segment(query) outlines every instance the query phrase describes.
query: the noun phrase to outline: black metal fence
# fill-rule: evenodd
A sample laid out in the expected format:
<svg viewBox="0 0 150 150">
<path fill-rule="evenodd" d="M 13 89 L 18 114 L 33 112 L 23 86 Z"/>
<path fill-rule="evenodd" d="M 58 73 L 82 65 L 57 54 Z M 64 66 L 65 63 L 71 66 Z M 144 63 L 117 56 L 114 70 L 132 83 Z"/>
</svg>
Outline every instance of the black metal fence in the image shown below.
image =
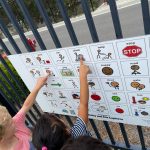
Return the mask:
<svg viewBox="0 0 150 150">
<path fill-rule="evenodd" d="M 6 106 L 13 116 L 21 106 L 19 101 L 23 102 L 24 98 L 29 94 L 23 90 L 21 85 L 18 81 L 16 77 L 4 58 L 0 54 L 0 61 L 8 72 L 11 78 L 11 79 L 6 75 L 4 71 L 0 68 L 0 75 L 3 79 L 0 83 L 4 90 L 0 90 L 0 103 Z M 139 136 L 140 145 L 134 145 L 129 142 L 128 135 L 125 126 L 122 122 L 118 124 L 124 140 L 125 141 L 121 143 L 115 139 L 111 128 L 109 122 L 103 120 L 103 124 L 105 128 L 109 138 L 107 140 L 102 138 L 101 133 L 96 124 L 94 120 L 90 119 L 90 123 L 93 130 L 97 138 L 102 140 L 107 143 L 111 146 L 116 150 L 121 149 L 133 149 L 137 150 L 140 149 L 144 150 L 148 149 L 145 144 L 145 140 L 141 126 L 137 126 L 137 132 Z M 16 0 L 15 2 L 19 7 L 28 25 L 32 31 L 35 38 L 39 45 L 42 50 L 46 50 L 47 49 L 37 29 L 37 25 L 33 21 L 27 8 L 23 0 Z M 30 46 L 29 46 L 23 31 L 18 22 L 11 8 L 8 4 L 6 0 L 0 0 L 0 3 L 8 17 L 11 22 L 16 30 L 26 48 L 28 52 L 32 51 Z M 42 0 L 34 0 L 36 6 L 46 25 L 56 47 L 57 48 L 61 48 L 61 44 L 59 40 L 47 13 L 45 10 Z M 71 22 L 68 16 L 66 8 L 64 4 L 63 0 L 56 0 L 57 5 L 60 12 L 65 23 L 69 35 L 73 45 L 78 45 L 80 44 L 75 33 Z M 91 13 L 89 6 L 88 0 L 81 0 L 81 5 L 86 18 L 87 23 L 93 42 L 99 42 L 99 38 L 96 29 Z M 118 39 L 123 38 L 122 30 L 121 28 L 120 21 L 116 4 L 116 0 L 108 0 L 113 23 L 115 31 L 116 38 Z M 150 33 L 150 20 L 148 0 L 141 0 L 141 4 L 143 19 L 145 35 Z M 5 36 L 6 36 L 17 54 L 22 53 L 15 41 L 11 35 L 2 18 L 0 18 L 0 28 Z M 32 109 L 27 116 L 27 123 L 34 125 L 38 117 L 42 114 L 35 104 Z M 6 53 L 8 55 L 12 55 L 11 50 L 9 50 L 1 38 L 0 40 L 0 44 L 2 48 Z M 73 125 L 71 117 L 65 116 L 66 119 L 71 127 L 72 123 Z M 16 83 L 17 88 L 20 90 L 21 94 L 16 91 L 12 81 Z M 15 95 L 17 100 L 11 97 L 13 91 Z M 12 100 L 10 101 L 8 100 L 8 96 Z M 5 85 L 6 81 L 8 86 Z"/>
</svg>

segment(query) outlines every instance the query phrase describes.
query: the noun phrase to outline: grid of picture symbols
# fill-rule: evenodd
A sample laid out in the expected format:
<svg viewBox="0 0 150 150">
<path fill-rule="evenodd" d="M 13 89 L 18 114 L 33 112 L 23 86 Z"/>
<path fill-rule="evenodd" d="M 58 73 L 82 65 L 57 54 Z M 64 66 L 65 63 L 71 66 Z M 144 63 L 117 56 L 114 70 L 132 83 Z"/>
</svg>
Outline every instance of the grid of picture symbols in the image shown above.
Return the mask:
<svg viewBox="0 0 150 150">
<path fill-rule="evenodd" d="M 52 76 L 49 79 L 47 83 L 42 90 L 43 90 L 43 96 L 46 97 L 52 107 L 57 108 L 57 113 L 62 113 L 66 114 L 77 115 L 77 109 L 79 105 L 80 95 L 80 86 L 79 73 L 80 59 L 82 55 L 85 64 L 89 66 L 90 70 L 90 74 L 88 75 L 89 95 L 89 115 L 96 115 L 94 116 L 103 115 L 132 116 L 141 117 L 145 118 L 150 116 L 150 86 L 149 65 L 149 60 L 147 56 L 147 46 L 144 38 L 138 38 L 131 40 L 124 40 L 112 42 L 108 42 L 91 44 L 66 48 L 52 50 L 42 51 L 31 53 L 25 54 L 21 54 L 21 58 L 26 68 L 30 75 L 35 79 L 48 73 Z"/>
</svg>

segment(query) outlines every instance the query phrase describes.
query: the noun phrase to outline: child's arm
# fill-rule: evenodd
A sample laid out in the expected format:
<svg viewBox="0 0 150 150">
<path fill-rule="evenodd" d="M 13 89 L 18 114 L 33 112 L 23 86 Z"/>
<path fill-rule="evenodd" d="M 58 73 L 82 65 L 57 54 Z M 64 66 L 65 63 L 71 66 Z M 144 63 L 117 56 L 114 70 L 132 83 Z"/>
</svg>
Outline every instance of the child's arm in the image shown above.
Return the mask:
<svg viewBox="0 0 150 150">
<path fill-rule="evenodd" d="M 21 109 L 24 113 L 27 113 L 34 103 L 37 95 L 39 91 L 46 82 L 48 78 L 48 75 L 44 77 L 41 77 L 38 79 L 36 84 L 31 92 L 26 99 Z"/>
<path fill-rule="evenodd" d="M 90 71 L 88 66 L 87 66 L 83 63 L 83 59 L 81 59 L 80 62 L 80 67 L 79 71 L 80 75 L 80 103 L 78 111 L 78 116 L 81 117 L 86 124 L 88 123 L 88 108 L 89 94 L 88 83 L 87 79 L 87 75 L 89 72 Z"/>
</svg>

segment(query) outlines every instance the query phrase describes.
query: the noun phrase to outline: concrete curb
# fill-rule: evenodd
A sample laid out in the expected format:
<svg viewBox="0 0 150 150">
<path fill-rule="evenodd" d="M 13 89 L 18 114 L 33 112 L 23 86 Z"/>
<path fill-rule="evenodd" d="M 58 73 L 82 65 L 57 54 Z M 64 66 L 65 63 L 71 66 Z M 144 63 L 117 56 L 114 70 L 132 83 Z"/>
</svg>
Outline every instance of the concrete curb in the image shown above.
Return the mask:
<svg viewBox="0 0 150 150">
<path fill-rule="evenodd" d="M 124 8 L 134 5 L 139 4 L 140 2 L 140 0 L 117 0 L 116 2 L 118 10 Z M 92 11 L 92 16 L 95 17 L 95 16 L 104 14 L 110 12 L 109 5 L 103 4 L 102 5 L 93 12 Z M 72 23 L 82 20 L 86 19 L 85 18 L 85 16 L 83 15 L 81 15 L 70 19 Z M 61 21 L 61 22 L 53 24 L 54 29 L 55 28 L 65 25 L 64 21 Z M 42 27 L 38 29 L 38 32 L 41 32 L 49 30 L 46 28 L 48 27 Z M 28 36 L 33 35 L 32 31 L 28 31 L 30 32 L 25 32 L 25 36 Z M 19 35 L 14 35 L 13 38 L 15 39 L 20 38 Z M 3 39 L 4 43 L 5 42 L 9 40 L 6 38 Z"/>
</svg>

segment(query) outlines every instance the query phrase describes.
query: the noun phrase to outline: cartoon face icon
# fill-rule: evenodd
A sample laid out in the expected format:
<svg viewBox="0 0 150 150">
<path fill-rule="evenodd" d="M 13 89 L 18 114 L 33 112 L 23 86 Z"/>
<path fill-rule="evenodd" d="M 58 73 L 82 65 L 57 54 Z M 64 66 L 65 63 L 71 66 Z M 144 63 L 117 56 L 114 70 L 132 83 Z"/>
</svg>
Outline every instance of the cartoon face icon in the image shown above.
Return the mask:
<svg viewBox="0 0 150 150">
<path fill-rule="evenodd" d="M 137 65 L 133 65 L 132 64 L 131 69 L 135 71 L 140 69 L 141 68 Z"/>
<path fill-rule="evenodd" d="M 55 76 L 55 75 L 51 70 L 47 69 L 46 68 L 46 73 L 51 76 Z"/>
<path fill-rule="evenodd" d="M 103 69 L 102 67 L 102 72 L 106 75 L 112 75 L 113 73 L 113 69 L 109 67 L 104 67 Z"/>
<path fill-rule="evenodd" d="M 32 61 L 31 60 L 30 58 L 26 58 L 26 62 L 28 63 Z"/>
<path fill-rule="evenodd" d="M 144 84 L 140 84 L 138 88 L 140 90 L 141 90 L 145 88 L 145 85 Z"/>
<path fill-rule="evenodd" d="M 132 65 L 131 68 L 133 70 L 132 74 L 136 75 L 137 74 L 142 74 L 136 70 L 139 70 L 141 68 L 137 65 Z"/>
<path fill-rule="evenodd" d="M 41 61 L 41 57 L 38 56 L 38 57 L 35 58 L 40 62 Z"/>
<path fill-rule="evenodd" d="M 131 86 L 134 88 L 138 88 L 140 84 L 141 83 L 135 82 L 131 82 Z"/>
<path fill-rule="evenodd" d="M 30 72 L 34 77 L 35 74 L 33 70 L 30 70 Z"/>
</svg>

